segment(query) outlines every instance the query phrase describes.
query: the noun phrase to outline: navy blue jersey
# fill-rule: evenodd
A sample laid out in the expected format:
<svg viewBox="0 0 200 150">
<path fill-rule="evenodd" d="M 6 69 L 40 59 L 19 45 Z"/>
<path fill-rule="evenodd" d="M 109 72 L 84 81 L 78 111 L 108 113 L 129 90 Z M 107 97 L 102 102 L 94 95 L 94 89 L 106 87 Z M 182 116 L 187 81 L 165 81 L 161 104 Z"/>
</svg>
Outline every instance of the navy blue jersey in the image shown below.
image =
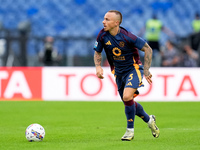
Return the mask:
<svg viewBox="0 0 200 150">
<path fill-rule="evenodd" d="M 107 58 L 112 70 L 114 69 L 115 74 L 118 75 L 124 74 L 133 69 L 133 67 L 140 65 L 142 65 L 141 61 L 139 56 L 138 49 L 142 49 L 145 43 L 145 41 L 125 29 L 121 27 L 120 26 L 120 31 L 116 36 L 112 36 L 108 31 L 106 33 L 103 28 L 99 33 L 97 37 L 96 44 L 95 42 L 94 50 L 101 53 L 103 49 L 105 50 Z"/>
</svg>

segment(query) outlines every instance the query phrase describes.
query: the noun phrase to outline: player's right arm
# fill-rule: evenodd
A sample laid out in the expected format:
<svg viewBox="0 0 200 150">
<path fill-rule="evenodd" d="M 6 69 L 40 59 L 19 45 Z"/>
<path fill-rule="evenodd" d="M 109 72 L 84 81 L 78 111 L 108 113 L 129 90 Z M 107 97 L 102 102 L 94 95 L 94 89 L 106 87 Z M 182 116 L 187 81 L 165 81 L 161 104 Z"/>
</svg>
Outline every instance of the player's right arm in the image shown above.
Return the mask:
<svg viewBox="0 0 200 150">
<path fill-rule="evenodd" d="M 101 66 L 102 58 L 101 51 L 102 53 L 103 47 L 102 40 L 103 34 L 105 35 L 104 29 L 102 29 L 99 33 L 96 40 L 94 47 L 95 52 L 94 53 L 94 61 L 96 69 L 96 74 L 98 78 L 102 79 L 104 78 L 103 75 L 103 70 Z"/>
<path fill-rule="evenodd" d="M 103 75 L 103 70 L 101 66 L 102 57 L 101 53 L 100 53 L 96 51 L 95 50 L 94 57 L 94 61 L 96 69 L 96 74 L 98 78 L 103 79 L 104 78 Z"/>
<path fill-rule="evenodd" d="M 96 74 L 98 78 L 102 79 L 104 78 L 103 75 L 103 70 L 101 66 L 102 58 L 102 57 L 101 53 L 103 49 L 102 38 L 103 34 L 105 35 L 104 29 L 102 29 L 99 33 L 96 40 L 94 47 L 95 52 L 94 53 L 94 61 L 96 69 Z"/>
</svg>

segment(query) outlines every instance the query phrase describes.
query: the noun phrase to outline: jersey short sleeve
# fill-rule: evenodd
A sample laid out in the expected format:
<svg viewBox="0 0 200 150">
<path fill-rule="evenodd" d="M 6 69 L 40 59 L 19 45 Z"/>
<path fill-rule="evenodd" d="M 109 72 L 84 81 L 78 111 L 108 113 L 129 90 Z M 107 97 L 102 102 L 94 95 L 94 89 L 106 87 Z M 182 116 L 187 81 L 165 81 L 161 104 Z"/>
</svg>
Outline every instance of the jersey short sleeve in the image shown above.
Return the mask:
<svg viewBox="0 0 200 150">
<path fill-rule="evenodd" d="M 104 34 L 103 30 L 101 30 L 98 35 L 94 45 L 94 50 L 101 53 L 103 49 L 102 38 L 103 38 L 103 34 Z"/>
<path fill-rule="evenodd" d="M 129 42 L 129 44 L 130 42 L 132 47 L 136 47 L 136 48 L 141 50 L 145 44 L 146 42 L 146 41 L 134 34 L 130 32 L 126 31 L 126 33 L 124 30 L 123 34 L 125 34 L 127 38 L 127 39 Z"/>
<path fill-rule="evenodd" d="M 142 38 L 138 37 L 137 38 L 135 42 L 135 46 L 139 49 L 141 50 L 145 44 L 146 43 Z"/>
</svg>

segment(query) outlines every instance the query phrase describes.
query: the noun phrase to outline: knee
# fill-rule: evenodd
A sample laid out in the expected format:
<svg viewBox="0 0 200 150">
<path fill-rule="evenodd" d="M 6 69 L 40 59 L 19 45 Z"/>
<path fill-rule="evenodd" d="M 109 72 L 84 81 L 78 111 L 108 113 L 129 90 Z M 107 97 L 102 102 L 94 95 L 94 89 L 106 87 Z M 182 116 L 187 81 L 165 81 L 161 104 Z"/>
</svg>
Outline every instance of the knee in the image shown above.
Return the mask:
<svg viewBox="0 0 200 150">
<path fill-rule="evenodd" d="M 132 96 L 124 95 L 123 96 L 123 101 L 126 102 L 134 99 L 133 98 Z"/>
</svg>

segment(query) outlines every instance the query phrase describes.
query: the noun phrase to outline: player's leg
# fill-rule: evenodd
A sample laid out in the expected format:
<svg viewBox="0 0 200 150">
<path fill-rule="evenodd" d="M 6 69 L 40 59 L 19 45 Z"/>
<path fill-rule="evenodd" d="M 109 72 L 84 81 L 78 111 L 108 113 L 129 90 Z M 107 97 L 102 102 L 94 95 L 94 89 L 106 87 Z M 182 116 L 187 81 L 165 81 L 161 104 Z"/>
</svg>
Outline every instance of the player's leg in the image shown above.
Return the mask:
<svg viewBox="0 0 200 150">
<path fill-rule="evenodd" d="M 127 131 L 129 130 L 133 132 L 132 136 L 134 136 L 134 123 L 136 111 L 135 105 L 133 97 L 135 96 L 134 94 L 138 92 L 137 89 L 138 88 L 142 86 L 143 86 L 142 81 L 143 71 L 142 69 L 140 70 L 139 66 L 128 73 L 123 79 L 125 87 L 124 88 L 123 97 L 123 101 L 125 105 L 125 112 L 127 119 Z M 124 137 L 124 135 L 122 138 L 123 141 Z"/>
<path fill-rule="evenodd" d="M 132 123 L 130 122 L 131 124 L 128 123 L 128 119 L 129 121 L 132 121 L 127 118 L 129 118 L 127 114 L 128 112 L 128 107 L 130 106 L 126 106 L 127 104 L 127 102 L 124 102 L 123 99 L 124 85 L 123 83 L 121 87 L 120 88 L 120 89 L 118 89 L 119 94 L 125 106 L 125 112 L 127 119 L 127 128 L 125 133 L 122 137 L 121 140 L 125 141 L 129 141 L 133 139 L 134 137 L 134 130 L 133 125 L 131 125 L 133 122 Z M 128 105 L 132 103 L 130 102 L 128 102 Z M 119 85 L 121 84 L 116 84 Z M 117 87 L 119 88 L 119 86 Z"/>
<path fill-rule="evenodd" d="M 116 76 L 116 82 L 118 89 L 119 94 L 123 102 L 125 106 L 125 112 L 127 119 L 127 129 L 125 133 L 122 137 L 121 140 L 124 140 L 129 141 L 133 139 L 134 137 L 134 130 L 133 125 L 134 125 L 132 120 L 133 120 L 135 115 L 133 114 L 132 116 L 134 117 L 130 117 L 132 112 L 135 113 L 135 109 L 134 109 L 135 107 L 131 105 L 135 104 L 133 102 L 133 95 L 131 94 L 132 96 L 131 101 L 124 101 L 123 98 L 124 100 L 123 96 L 124 98 L 124 91 L 126 91 L 125 93 L 130 93 L 126 90 L 124 90 L 125 85 L 125 81 L 122 80 L 122 77 L 120 77 Z"/>
<path fill-rule="evenodd" d="M 142 67 L 138 67 L 140 68 L 135 68 L 135 70 L 134 70 L 127 76 L 126 81 L 124 93 L 123 98 L 126 101 L 130 100 L 130 96 L 132 95 L 134 97 L 140 93 L 136 89 L 142 86 L 143 86 L 142 81 L 143 74 L 143 70 Z M 144 111 L 143 106 L 136 102 L 134 102 L 135 106 L 135 115 L 137 115 L 141 117 L 144 121 L 148 123 L 148 125 L 152 132 L 152 134 L 154 137 L 158 137 L 160 132 L 157 126 L 156 125 L 155 120 L 155 116 L 151 115 L 150 116 Z M 130 91 L 129 90 L 129 89 L 133 89 L 132 92 Z M 134 119 L 133 121 L 133 128 L 134 126 Z"/>
<path fill-rule="evenodd" d="M 134 122 L 136 111 L 135 105 L 133 97 L 134 94 L 137 89 L 131 88 L 125 88 L 124 91 L 123 96 L 123 100 L 125 107 L 125 112 L 127 119 L 127 128 L 134 128 Z"/>
<path fill-rule="evenodd" d="M 143 119 L 144 122 L 148 123 L 149 119 L 150 119 L 149 115 L 145 112 L 142 105 L 137 102 L 135 102 L 136 111 L 136 115 L 142 119 Z"/>
<path fill-rule="evenodd" d="M 147 123 L 149 128 L 150 128 L 153 136 L 157 138 L 158 138 L 160 133 L 159 129 L 156 124 L 156 120 L 154 115 L 150 115 L 150 116 L 145 112 L 141 104 L 140 104 L 136 102 L 135 103 L 136 111 L 136 115 L 143 119 L 143 121 Z"/>
<path fill-rule="evenodd" d="M 127 128 L 126 132 L 121 139 L 122 140 L 130 141 L 131 140 L 134 138 L 134 122 L 136 110 L 135 105 L 133 98 L 133 96 L 135 92 L 138 89 L 130 88 L 125 88 L 123 94 L 123 100 L 125 107 L 125 112 L 127 120 Z"/>
</svg>

